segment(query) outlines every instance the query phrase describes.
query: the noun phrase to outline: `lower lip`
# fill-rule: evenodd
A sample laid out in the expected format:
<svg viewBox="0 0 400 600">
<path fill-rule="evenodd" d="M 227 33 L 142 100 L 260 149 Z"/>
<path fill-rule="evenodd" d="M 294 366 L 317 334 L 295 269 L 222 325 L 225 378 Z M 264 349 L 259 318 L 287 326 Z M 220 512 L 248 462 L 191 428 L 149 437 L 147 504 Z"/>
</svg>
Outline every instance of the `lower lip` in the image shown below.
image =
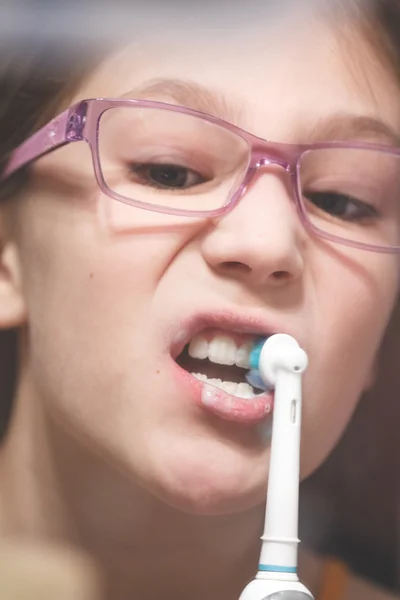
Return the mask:
<svg viewBox="0 0 400 600">
<path fill-rule="evenodd" d="M 181 385 L 185 386 L 185 391 L 191 398 L 196 406 L 222 419 L 235 422 L 249 425 L 259 423 L 269 418 L 272 412 L 273 406 L 273 393 L 269 393 L 258 395 L 254 398 L 246 399 L 230 395 L 221 389 L 201 381 L 180 367 L 174 361 L 177 375 Z"/>
</svg>

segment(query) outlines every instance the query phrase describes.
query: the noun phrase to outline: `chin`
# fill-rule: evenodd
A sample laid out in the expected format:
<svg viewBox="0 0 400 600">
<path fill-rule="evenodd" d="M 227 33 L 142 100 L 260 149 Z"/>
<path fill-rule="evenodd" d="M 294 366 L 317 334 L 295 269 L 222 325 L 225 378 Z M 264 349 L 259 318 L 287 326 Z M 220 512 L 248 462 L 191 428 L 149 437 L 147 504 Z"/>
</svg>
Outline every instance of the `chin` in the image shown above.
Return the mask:
<svg viewBox="0 0 400 600">
<path fill-rule="evenodd" d="M 200 489 L 183 490 L 179 489 L 164 491 L 163 497 L 160 498 L 167 504 L 176 509 L 190 515 L 208 516 L 229 515 L 244 512 L 262 504 L 265 500 L 265 494 L 255 493 L 250 493 L 244 494 L 239 490 L 225 489 L 221 489 L 221 486 L 217 487 L 211 484 Z"/>
<path fill-rule="evenodd" d="M 189 514 L 206 515 L 213 515 L 232 514 L 249 510 L 265 502 L 268 472 L 266 468 L 261 469 L 242 464 L 215 462 L 197 460 L 196 462 L 175 464 L 170 465 L 170 470 L 164 463 L 163 475 L 158 484 L 157 494 L 162 501 L 179 510 Z"/>
</svg>

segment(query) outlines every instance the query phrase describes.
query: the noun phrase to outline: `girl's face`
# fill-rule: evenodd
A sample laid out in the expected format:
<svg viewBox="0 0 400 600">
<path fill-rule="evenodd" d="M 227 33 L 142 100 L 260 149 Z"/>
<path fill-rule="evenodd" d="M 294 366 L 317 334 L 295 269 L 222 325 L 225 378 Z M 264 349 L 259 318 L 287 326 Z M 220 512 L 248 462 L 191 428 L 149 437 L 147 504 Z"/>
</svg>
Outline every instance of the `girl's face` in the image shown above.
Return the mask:
<svg viewBox="0 0 400 600">
<path fill-rule="evenodd" d="M 27 321 L 25 387 L 49 416 L 49 424 L 73 438 L 78 438 L 135 482 L 166 502 L 194 513 L 234 512 L 264 501 L 269 452 L 268 429 L 270 417 L 252 424 L 226 419 L 201 406 L 199 383 L 177 366 L 175 352 L 205 329 L 208 336 L 282 331 L 293 335 L 309 355 L 309 367 L 304 380 L 304 402 L 302 454 L 303 477 L 315 469 L 333 448 L 347 423 L 363 390 L 371 383 L 374 359 L 395 300 L 398 284 L 398 259 L 394 256 L 360 251 L 318 240 L 302 228 L 281 172 L 264 170 L 231 213 L 219 220 L 177 217 L 139 210 L 102 196 L 95 183 L 87 145 L 79 142 L 57 151 L 35 163 L 31 188 L 19 204 L 15 235 Z M 187 105 L 233 119 L 240 127 L 269 140 L 292 143 L 346 136 L 351 119 L 362 116 L 374 117 L 399 130 L 395 83 L 362 41 L 349 47 L 327 28 L 314 22 L 296 33 L 289 28 L 273 32 L 259 29 L 232 41 L 196 43 L 137 44 L 107 59 L 78 90 L 73 101 L 93 97 L 140 97 Z M 372 129 L 354 134 L 353 139 L 391 143 Z"/>
</svg>

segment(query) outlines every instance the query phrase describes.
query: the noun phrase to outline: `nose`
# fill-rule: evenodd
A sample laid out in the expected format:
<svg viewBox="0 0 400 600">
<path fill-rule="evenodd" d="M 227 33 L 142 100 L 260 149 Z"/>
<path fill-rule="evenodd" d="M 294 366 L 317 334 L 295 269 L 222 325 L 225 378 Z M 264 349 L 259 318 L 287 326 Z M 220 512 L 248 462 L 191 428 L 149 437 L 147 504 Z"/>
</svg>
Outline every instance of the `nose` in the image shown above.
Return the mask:
<svg viewBox="0 0 400 600">
<path fill-rule="evenodd" d="M 282 178 L 272 173 L 260 173 L 249 186 L 246 192 L 232 211 L 220 219 L 202 240 L 202 254 L 209 266 L 223 276 L 240 280 L 254 287 L 263 287 L 267 286 L 280 287 L 298 279 L 303 272 L 306 234 L 297 213 L 288 182 L 284 178 L 286 174 Z"/>
</svg>

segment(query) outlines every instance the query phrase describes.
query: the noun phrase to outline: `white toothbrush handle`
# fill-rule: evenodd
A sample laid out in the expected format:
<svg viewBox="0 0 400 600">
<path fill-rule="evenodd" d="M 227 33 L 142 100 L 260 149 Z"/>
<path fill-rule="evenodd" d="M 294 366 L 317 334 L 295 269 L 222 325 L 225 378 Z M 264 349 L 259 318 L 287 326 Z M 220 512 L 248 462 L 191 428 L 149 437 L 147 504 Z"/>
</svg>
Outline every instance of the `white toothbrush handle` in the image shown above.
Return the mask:
<svg viewBox="0 0 400 600">
<path fill-rule="evenodd" d="M 300 448 L 302 399 L 301 377 L 308 364 L 307 356 L 293 337 L 283 334 L 273 336 L 266 341 L 260 353 L 259 364 L 260 375 L 265 382 L 275 387 L 273 422 L 266 515 L 258 577 L 268 576 L 268 573 L 286 573 L 289 580 L 297 578 L 298 516 Z"/>
<path fill-rule="evenodd" d="M 276 381 L 268 490 L 266 516 L 259 570 L 263 572 L 278 572 L 296 576 L 297 564 L 298 526 L 299 470 L 300 437 L 301 431 L 301 386 L 300 375 L 283 370 L 278 372 Z"/>
</svg>

